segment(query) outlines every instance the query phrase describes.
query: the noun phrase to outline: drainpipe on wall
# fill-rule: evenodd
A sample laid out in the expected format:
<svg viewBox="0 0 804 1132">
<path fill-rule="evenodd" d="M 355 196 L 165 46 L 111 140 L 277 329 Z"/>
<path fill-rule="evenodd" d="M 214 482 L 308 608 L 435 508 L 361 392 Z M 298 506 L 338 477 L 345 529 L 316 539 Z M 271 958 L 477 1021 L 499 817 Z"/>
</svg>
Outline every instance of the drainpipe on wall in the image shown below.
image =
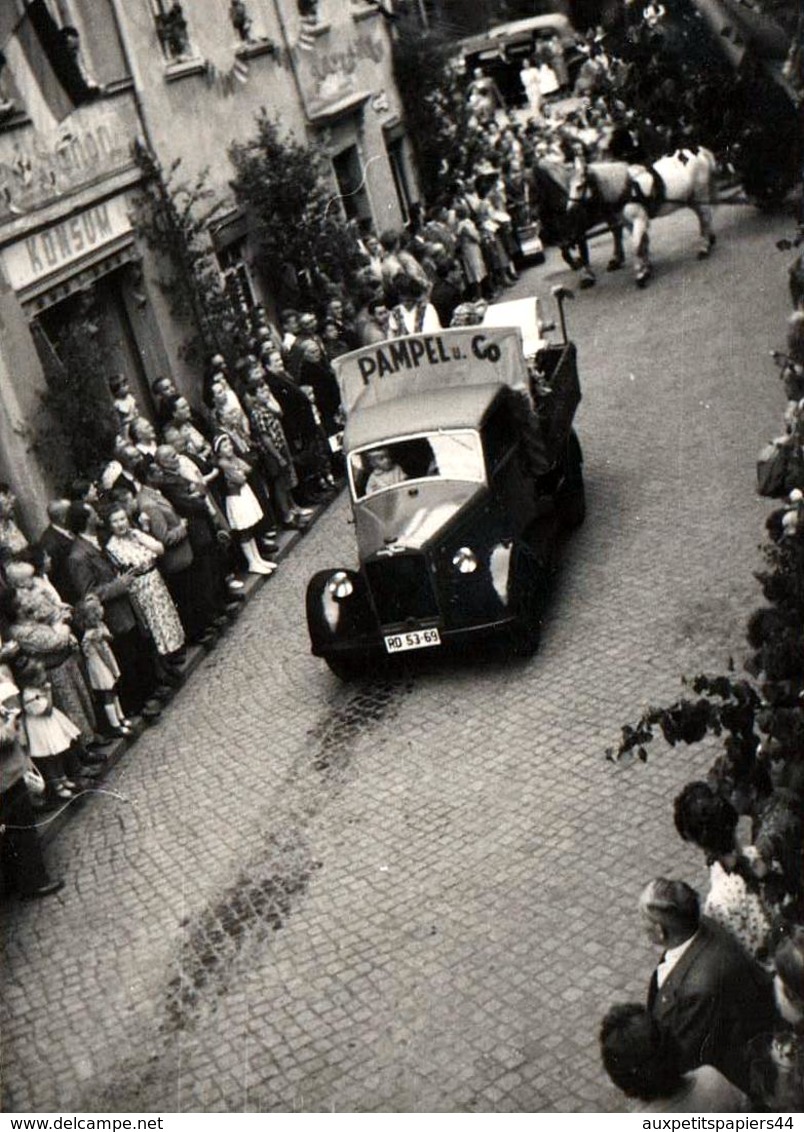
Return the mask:
<svg viewBox="0 0 804 1132">
<path fill-rule="evenodd" d="M 303 88 L 299 79 L 284 19 L 281 8 L 280 0 L 273 0 L 273 4 L 275 11 L 287 57 L 298 97 L 303 112 L 306 118 L 306 111 Z"/>
<path fill-rule="evenodd" d="M 123 13 L 122 0 L 110 0 L 116 23 L 124 59 L 127 69 L 133 80 L 133 91 L 136 108 L 143 132 L 145 142 L 149 150 L 154 153 L 156 152 L 152 143 L 152 134 L 148 124 L 148 115 L 141 94 L 142 85 L 140 76 L 135 64 L 135 56 L 132 50 Z"/>
</svg>

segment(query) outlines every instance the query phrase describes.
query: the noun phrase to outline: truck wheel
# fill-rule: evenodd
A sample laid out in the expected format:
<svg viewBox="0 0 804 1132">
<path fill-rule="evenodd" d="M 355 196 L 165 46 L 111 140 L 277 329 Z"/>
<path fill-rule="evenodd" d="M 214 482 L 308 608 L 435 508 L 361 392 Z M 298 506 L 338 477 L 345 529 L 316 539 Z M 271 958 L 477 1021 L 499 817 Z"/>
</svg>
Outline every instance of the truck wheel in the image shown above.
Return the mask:
<svg viewBox="0 0 804 1132">
<path fill-rule="evenodd" d="M 521 616 L 509 627 L 509 635 L 511 651 L 514 656 L 526 659 L 532 657 L 538 649 L 541 633 L 541 624 L 538 617 L 532 617 Z"/>
<path fill-rule="evenodd" d="M 567 530 L 574 530 L 584 522 L 586 512 L 585 493 L 583 478 L 583 456 L 581 447 L 576 433 L 572 430 L 569 437 L 567 457 L 567 468 L 564 487 L 561 493 L 561 520 Z"/>
<path fill-rule="evenodd" d="M 339 656 L 330 655 L 324 658 L 331 672 L 342 682 L 352 682 L 368 676 L 369 668 L 368 659 L 362 656 L 347 655 Z"/>
<path fill-rule="evenodd" d="M 532 656 L 537 650 L 541 634 L 541 619 L 546 593 L 544 566 L 528 547 L 522 546 L 519 552 L 516 575 L 516 619 L 509 625 L 508 632 L 512 654 L 516 656 L 526 658 Z"/>
</svg>

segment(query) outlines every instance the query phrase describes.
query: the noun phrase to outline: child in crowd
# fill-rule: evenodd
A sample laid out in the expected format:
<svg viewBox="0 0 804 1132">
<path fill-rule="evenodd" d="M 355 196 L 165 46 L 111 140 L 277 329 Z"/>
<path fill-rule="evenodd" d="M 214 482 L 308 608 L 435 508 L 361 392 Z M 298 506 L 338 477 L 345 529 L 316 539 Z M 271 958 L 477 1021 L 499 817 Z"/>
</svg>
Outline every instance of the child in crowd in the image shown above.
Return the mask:
<svg viewBox="0 0 804 1132">
<path fill-rule="evenodd" d="M 112 396 L 117 422 L 118 434 L 127 440 L 129 437 L 131 424 L 141 415 L 138 405 L 131 391 L 127 378 L 121 374 L 115 374 L 108 379 L 109 389 Z"/>
<path fill-rule="evenodd" d="M 77 605 L 75 612 L 75 627 L 81 634 L 81 648 L 91 688 L 102 705 L 109 724 L 111 734 L 117 737 L 125 737 L 132 733 L 133 725 L 124 715 L 120 702 L 117 689 L 120 676 L 120 670 L 110 644 L 112 636 L 104 621 L 102 603 L 95 594 L 90 594 Z"/>
<path fill-rule="evenodd" d="M 22 686 L 21 697 L 23 729 L 31 759 L 45 780 L 47 793 L 51 799 L 70 800 L 80 788 L 65 774 L 64 759 L 74 742 L 80 738 L 80 731 L 63 712 L 53 706 L 52 691 L 44 665 L 34 659 L 22 657 L 14 663 L 15 680 Z"/>
</svg>

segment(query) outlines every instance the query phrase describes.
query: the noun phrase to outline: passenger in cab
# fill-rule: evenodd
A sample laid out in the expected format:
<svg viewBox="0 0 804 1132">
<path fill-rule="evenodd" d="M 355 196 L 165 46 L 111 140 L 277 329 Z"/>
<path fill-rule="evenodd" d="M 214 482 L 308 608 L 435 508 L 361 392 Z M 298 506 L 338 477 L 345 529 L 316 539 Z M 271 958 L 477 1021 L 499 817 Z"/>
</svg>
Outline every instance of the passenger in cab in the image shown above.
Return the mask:
<svg viewBox="0 0 804 1132">
<path fill-rule="evenodd" d="M 403 482 L 407 477 L 405 472 L 395 461 L 387 447 L 379 447 L 366 453 L 365 458 L 370 469 L 370 473 L 365 485 L 364 494 L 369 495 L 377 491 Z"/>
</svg>

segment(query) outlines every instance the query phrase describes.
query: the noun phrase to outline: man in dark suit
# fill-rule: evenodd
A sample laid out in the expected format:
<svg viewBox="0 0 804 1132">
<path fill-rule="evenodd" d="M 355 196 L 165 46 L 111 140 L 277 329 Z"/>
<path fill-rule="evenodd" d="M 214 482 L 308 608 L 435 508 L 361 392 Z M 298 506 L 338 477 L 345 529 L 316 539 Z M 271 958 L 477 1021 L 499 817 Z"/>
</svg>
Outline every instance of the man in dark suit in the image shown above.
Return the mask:
<svg viewBox="0 0 804 1132">
<path fill-rule="evenodd" d="M 224 578 L 225 551 L 222 544 L 223 519 L 216 523 L 202 488 L 184 478 L 180 470 L 179 455 L 170 444 L 158 446 L 155 463 L 148 469 L 149 483 L 157 489 L 186 524 L 189 545 L 192 550 L 192 564 L 189 570 L 192 579 L 191 596 L 193 607 L 190 632 L 199 636 L 214 625 L 222 629 L 227 604 L 234 604 L 228 601 Z"/>
<path fill-rule="evenodd" d="M 65 567 L 67 582 L 66 600 L 74 604 L 91 593 L 96 594 L 103 604 L 105 622 L 112 635 L 112 647 L 121 670 L 120 696 L 125 715 L 142 714 L 150 718 L 159 714 L 160 704 L 151 698 L 156 688 L 156 657 L 153 643 L 140 629 L 128 592 L 134 575 L 131 571 L 119 573 L 96 539 L 100 521 L 93 507 L 85 502 L 76 501 L 70 505 L 67 518 L 69 528 L 75 536 Z"/>
<path fill-rule="evenodd" d="M 665 950 L 650 982 L 647 1007 L 658 1024 L 672 1035 L 680 1049 L 680 1071 L 685 1072 L 702 1065 L 712 1065 L 744 1092 L 748 1092 L 748 1067 L 745 1056 L 747 1042 L 757 1034 L 771 1029 L 774 1012 L 772 990 L 768 976 L 721 927 L 700 916 L 697 893 L 683 882 L 658 878 L 649 884 L 640 897 L 640 910 L 648 939 Z"/>
<path fill-rule="evenodd" d="M 50 559 L 49 578 L 61 596 L 65 597 L 65 589 L 69 587 L 66 571 L 66 561 L 73 546 L 74 536 L 67 528 L 67 517 L 71 501 L 67 499 L 54 499 L 47 504 L 47 511 L 50 522 L 38 539 L 38 546 Z"/>
</svg>

